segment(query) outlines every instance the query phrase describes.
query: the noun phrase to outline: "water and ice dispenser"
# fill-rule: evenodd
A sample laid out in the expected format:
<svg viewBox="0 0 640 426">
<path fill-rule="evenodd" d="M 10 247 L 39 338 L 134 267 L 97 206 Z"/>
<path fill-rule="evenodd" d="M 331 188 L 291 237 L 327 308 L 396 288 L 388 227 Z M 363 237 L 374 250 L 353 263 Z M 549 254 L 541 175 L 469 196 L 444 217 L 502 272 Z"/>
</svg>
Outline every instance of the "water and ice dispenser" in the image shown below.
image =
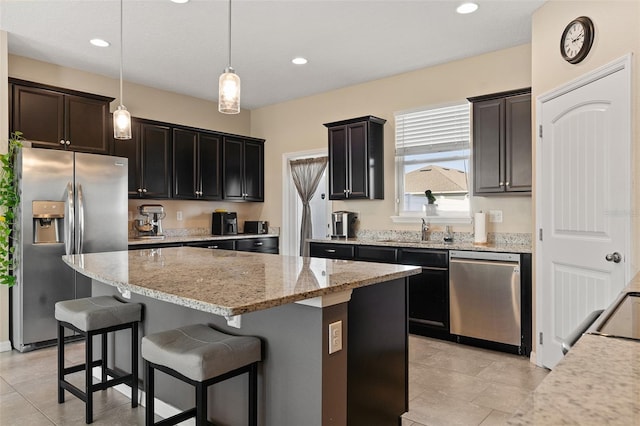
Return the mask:
<svg viewBox="0 0 640 426">
<path fill-rule="evenodd" d="M 65 207 L 64 202 L 54 201 L 39 201 L 32 201 L 33 221 L 33 236 L 35 244 L 46 243 L 63 243 L 64 221 L 64 214 Z"/>
</svg>

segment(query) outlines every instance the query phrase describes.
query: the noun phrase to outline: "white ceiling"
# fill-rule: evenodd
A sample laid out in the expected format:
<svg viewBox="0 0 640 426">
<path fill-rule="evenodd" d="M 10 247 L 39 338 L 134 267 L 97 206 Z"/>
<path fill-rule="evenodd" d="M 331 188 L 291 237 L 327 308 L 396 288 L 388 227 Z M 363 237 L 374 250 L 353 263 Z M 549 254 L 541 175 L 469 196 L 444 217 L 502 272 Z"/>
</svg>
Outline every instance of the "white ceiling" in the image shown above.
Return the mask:
<svg viewBox="0 0 640 426">
<path fill-rule="evenodd" d="M 337 1 L 331 0 L 234 0 L 232 4 L 232 64 L 242 81 L 242 109 L 251 109 L 373 80 L 454 60 L 531 42 L 531 14 L 543 4 L 544 0 L 477 0 L 479 11 L 469 15 L 459 15 L 454 10 L 463 0 L 368 1 L 364 0 Z M 224 0 L 192 0 L 185 4 L 176 4 L 166 0 L 124 0 L 124 80 L 157 88 L 216 101 L 218 77 L 228 63 L 228 2 Z M 0 28 L 9 33 L 9 53 L 117 78 L 119 71 L 119 0 L 0 0 Z M 89 45 L 89 39 L 96 37 L 111 41 L 111 47 L 99 48 Z M 290 62 L 294 56 L 305 56 L 310 62 L 298 67 Z"/>
</svg>

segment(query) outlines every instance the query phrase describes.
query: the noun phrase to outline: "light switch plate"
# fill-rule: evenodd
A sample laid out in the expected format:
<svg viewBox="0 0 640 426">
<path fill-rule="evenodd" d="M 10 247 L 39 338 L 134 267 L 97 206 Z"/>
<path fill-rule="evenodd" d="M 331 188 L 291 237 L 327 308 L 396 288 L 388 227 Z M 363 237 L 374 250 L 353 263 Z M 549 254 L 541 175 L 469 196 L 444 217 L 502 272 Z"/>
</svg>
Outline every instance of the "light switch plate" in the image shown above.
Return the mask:
<svg viewBox="0 0 640 426">
<path fill-rule="evenodd" d="M 503 214 L 502 210 L 490 210 L 489 213 L 489 222 L 494 223 L 502 223 L 503 221 Z"/>
</svg>

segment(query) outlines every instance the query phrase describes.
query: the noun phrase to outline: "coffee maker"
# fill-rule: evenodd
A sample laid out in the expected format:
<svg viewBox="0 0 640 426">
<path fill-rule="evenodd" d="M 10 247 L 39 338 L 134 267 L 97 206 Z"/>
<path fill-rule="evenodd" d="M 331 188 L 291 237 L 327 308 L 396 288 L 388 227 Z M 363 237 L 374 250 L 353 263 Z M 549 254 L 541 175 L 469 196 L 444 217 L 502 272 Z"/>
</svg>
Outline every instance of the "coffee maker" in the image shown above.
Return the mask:
<svg viewBox="0 0 640 426">
<path fill-rule="evenodd" d="M 336 211 L 331 214 L 332 218 L 332 232 L 331 239 L 338 239 L 355 238 L 356 234 L 355 229 L 355 225 L 357 221 L 357 213 L 346 211 Z"/>
<path fill-rule="evenodd" d="M 212 215 L 212 235 L 235 235 L 238 233 L 237 222 L 237 212 L 214 212 Z"/>
<path fill-rule="evenodd" d="M 137 238 L 152 239 L 164 239 L 162 224 L 162 219 L 165 219 L 166 214 L 162 205 L 158 204 L 145 204 L 138 207 L 141 218 L 134 220 L 134 226 L 137 232 Z"/>
</svg>

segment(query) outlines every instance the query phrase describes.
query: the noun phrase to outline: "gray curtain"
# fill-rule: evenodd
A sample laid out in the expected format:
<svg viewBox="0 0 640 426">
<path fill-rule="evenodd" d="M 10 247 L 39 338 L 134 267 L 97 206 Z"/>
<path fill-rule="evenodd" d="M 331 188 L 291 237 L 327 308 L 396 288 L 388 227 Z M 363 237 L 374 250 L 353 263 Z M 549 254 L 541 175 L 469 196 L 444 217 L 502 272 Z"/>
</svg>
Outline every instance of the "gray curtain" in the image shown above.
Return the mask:
<svg viewBox="0 0 640 426">
<path fill-rule="evenodd" d="M 309 246 L 305 241 L 312 237 L 312 226 L 311 211 L 309 203 L 315 193 L 327 163 L 327 157 L 320 157 L 318 158 L 310 158 L 290 161 L 292 177 L 298 193 L 303 205 L 302 220 L 300 234 L 300 255 L 305 257 L 309 256 Z"/>
</svg>

